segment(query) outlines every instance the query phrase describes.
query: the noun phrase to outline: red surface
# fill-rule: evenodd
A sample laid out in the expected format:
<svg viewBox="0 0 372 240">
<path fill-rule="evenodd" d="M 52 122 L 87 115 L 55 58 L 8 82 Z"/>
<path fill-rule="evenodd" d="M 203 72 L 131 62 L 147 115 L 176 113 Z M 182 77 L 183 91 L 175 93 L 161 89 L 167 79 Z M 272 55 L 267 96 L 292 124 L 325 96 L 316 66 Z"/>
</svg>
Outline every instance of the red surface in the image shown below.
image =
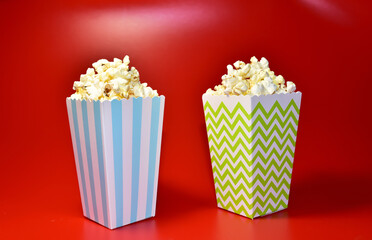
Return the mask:
<svg viewBox="0 0 372 240">
<path fill-rule="evenodd" d="M 258 1 L 134 1 L 56 1 L 34 2 L 2 0 L 0 4 L 1 48 L 1 99 L 0 190 L 0 239 L 220 239 L 352 239 L 372 239 L 372 198 L 371 123 L 371 28 L 371 1 L 292 0 L 284 2 L 272 0 Z M 133 64 L 140 72 L 142 80 L 166 96 L 166 102 L 158 197 L 157 214 L 155 218 L 111 231 L 84 218 L 82 212 L 64 97 L 72 93 L 72 83 L 95 61 L 101 58 L 121 57 L 129 53 Z M 220 82 L 220 78 L 226 71 L 226 65 L 239 59 L 247 62 L 253 55 L 267 58 L 273 70 L 296 84 L 303 94 L 289 208 L 281 212 L 253 221 L 216 208 L 216 203 L 201 100 L 202 92 Z"/>
</svg>

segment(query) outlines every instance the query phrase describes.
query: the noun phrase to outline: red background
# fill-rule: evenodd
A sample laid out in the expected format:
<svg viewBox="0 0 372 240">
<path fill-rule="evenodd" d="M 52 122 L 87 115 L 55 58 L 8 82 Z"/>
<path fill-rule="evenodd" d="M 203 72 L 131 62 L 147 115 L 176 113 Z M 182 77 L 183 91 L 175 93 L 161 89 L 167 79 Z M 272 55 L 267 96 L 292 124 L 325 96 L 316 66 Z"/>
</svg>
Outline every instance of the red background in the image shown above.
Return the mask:
<svg viewBox="0 0 372 240">
<path fill-rule="evenodd" d="M 0 239 L 94 239 L 267 239 L 271 236 L 277 239 L 372 239 L 371 144 L 371 52 L 371 2 L 366 0 L 350 1 L 317 0 L 279 1 L 185 1 L 145 0 L 92 2 L 88 1 L 18 1 L 2 0 L 0 4 L 1 47 L 0 68 L 1 93 L 0 98 L 1 115 L 0 206 Z M 126 54 L 130 55 L 132 63 L 140 72 L 142 80 L 166 96 L 166 102 L 156 217 L 112 231 L 83 218 L 65 103 L 65 98 L 72 93 L 72 84 L 92 63 L 101 58 L 121 58 Z M 281 212 L 262 218 L 251 220 L 217 209 L 202 106 L 201 95 L 208 88 L 220 83 L 220 78 L 226 71 L 226 65 L 237 60 L 249 61 L 251 56 L 266 57 L 272 70 L 297 84 L 297 89 L 303 93 L 289 208 Z"/>
</svg>

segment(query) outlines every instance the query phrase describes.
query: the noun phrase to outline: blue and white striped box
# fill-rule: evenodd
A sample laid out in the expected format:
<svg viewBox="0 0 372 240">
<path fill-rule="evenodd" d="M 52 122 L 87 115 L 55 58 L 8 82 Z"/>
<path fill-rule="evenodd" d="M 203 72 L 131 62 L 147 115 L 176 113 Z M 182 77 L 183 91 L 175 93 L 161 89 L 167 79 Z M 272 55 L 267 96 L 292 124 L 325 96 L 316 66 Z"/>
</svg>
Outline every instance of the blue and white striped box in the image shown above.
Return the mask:
<svg viewBox="0 0 372 240">
<path fill-rule="evenodd" d="M 73 100 L 69 98 L 66 100 L 79 186 L 84 216 L 111 229 L 116 228 L 151 217 L 155 216 L 161 142 L 165 96 L 160 97 L 134 98 L 120 100 L 102 101 Z"/>
</svg>

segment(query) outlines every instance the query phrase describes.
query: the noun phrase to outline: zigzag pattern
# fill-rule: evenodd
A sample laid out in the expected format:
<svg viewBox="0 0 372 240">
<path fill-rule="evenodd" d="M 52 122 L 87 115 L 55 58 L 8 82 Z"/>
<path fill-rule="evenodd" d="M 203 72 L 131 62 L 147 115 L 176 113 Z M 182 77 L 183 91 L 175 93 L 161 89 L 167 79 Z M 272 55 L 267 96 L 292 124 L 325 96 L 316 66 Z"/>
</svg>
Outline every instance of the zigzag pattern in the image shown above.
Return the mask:
<svg viewBox="0 0 372 240">
<path fill-rule="evenodd" d="M 227 210 L 252 218 L 268 214 L 282 209 L 287 208 L 293 163 L 299 114 L 299 109 L 293 98 L 284 109 L 277 100 L 267 112 L 259 101 L 252 112 L 248 112 L 239 101 L 231 112 L 222 101 L 217 109 L 213 109 L 210 103 L 206 100 L 204 108 L 210 151 L 218 206 Z"/>
</svg>

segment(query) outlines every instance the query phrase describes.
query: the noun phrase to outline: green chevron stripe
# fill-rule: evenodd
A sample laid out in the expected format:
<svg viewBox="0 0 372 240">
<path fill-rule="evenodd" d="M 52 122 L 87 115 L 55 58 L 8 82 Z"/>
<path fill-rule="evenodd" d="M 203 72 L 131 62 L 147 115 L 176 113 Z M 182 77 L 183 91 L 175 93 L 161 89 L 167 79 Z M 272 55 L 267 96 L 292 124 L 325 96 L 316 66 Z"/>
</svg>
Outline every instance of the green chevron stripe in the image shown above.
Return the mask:
<svg viewBox="0 0 372 240">
<path fill-rule="evenodd" d="M 218 202 L 222 207 L 223 208 L 227 210 L 231 208 L 233 211 L 234 212 L 240 214 L 244 213 L 244 215 L 252 219 L 256 216 L 256 214 L 260 215 L 260 216 L 270 213 L 278 211 L 280 208 L 281 207 L 284 209 L 288 207 L 287 203 L 282 200 L 280 200 L 280 201 L 276 207 L 274 207 L 269 203 L 267 207 L 262 211 L 258 208 L 252 213 L 254 214 L 249 214 L 247 210 L 246 210 L 244 206 L 242 206 L 238 209 L 235 209 L 235 208 L 230 201 L 227 205 L 225 205 L 218 201 Z"/>
<path fill-rule="evenodd" d="M 268 167 L 262 166 L 260 162 L 257 162 L 257 163 L 253 169 L 247 169 L 243 162 L 241 160 L 235 167 L 228 161 L 224 161 L 220 164 L 216 159 L 217 158 L 213 157 L 212 161 L 214 164 L 213 171 L 217 171 L 216 172 L 220 179 L 225 179 L 226 175 L 229 174 L 231 179 L 233 179 L 233 175 L 237 175 L 235 174 L 240 170 L 238 169 L 243 169 L 245 173 L 246 173 L 248 177 L 252 177 L 255 172 L 259 171 L 262 175 L 266 176 L 271 170 L 273 166 L 277 171 L 277 172 L 281 172 L 283 169 L 287 169 L 285 166 L 286 163 L 292 170 L 293 164 L 287 156 L 283 161 L 282 161 L 280 165 L 275 161 L 271 161 L 267 166 Z M 226 166 L 228 170 L 226 170 L 221 174 L 222 171 Z M 290 177 L 291 175 L 290 173 L 286 174 Z M 253 183 L 255 183 L 255 180 L 253 180 Z M 235 185 L 237 182 L 234 181 Z"/>
<path fill-rule="evenodd" d="M 231 151 L 234 152 L 240 146 L 242 146 L 250 155 L 253 151 L 253 149 L 257 149 L 258 144 L 264 152 L 266 154 L 273 144 L 274 144 L 280 149 L 278 150 L 283 150 L 284 147 L 287 143 L 289 141 L 291 142 L 292 146 L 295 146 L 295 141 L 292 137 L 292 136 L 288 134 L 286 138 L 284 139 L 282 143 L 280 142 L 276 136 L 274 136 L 270 142 L 269 142 L 266 147 L 259 137 L 253 146 L 252 150 L 248 148 L 242 139 L 240 138 L 236 141 L 234 145 L 231 144 L 231 140 L 227 138 L 226 139 L 225 135 L 219 143 L 215 140 L 214 136 L 210 138 L 214 145 L 217 150 L 221 149 L 224 143 L 226 143 Z"/>
<path fill-rule="evenodd" d="M 288 152 L 293 158 L 294 154 L 294 153 L 288 145 L 283 151 L 282 149 L 282 154 L 279 154 L 277 150 L 274 147 L 267 157 L 264 157 L 264 156 L 259 149 L 250 161 L 246 155 L 246 154 L 251 155 L 252 155 L 253 150 L 254 149 L 250 150 L 245 147 L 246 153 L 245 153 L 241 150 L 239 150 L 235 156 L 232 155 L 230 150 L 226 148 L 219 154 L 213 145 L 210 148 L 211 155 L 214 155 L 217 159 L 222 160 L 226 154 L 228 159 L 235 163 L 240 157 L 244 159 L 249 164 L 247 165 L 252 165 L 252 164 L 255 160 L 259 158 L 260 159 L 266 164 L 269 160 L 271 160 L 274 153 L 278 160 L 279 159 L 283 159 L 283 158 Z"/>
<path fill-rule="evenodd" d="M 237 115 L 237 116 L 233 122 L 229 121 L 229 120 L 225 115 L 221 115 L 217 122 L 213 119 L 209 113 L 205 116 L 206 120 L 210 120 L 211 124 L 208 124 L 207 128 L 208 127 L 215 127 L 216 129 L 223 123 L 230 128 L 231 131 L 235 129 L 233 128 L 240 122 L 248 132 L 251 132 L 255 125 L 257 125 L 259 121 L 266 131 L 267 131 L 276 119 L 279 124 L 283 129 L 285 127 L 286 123 L 288 123 L 291 118 L 297 126 L 298 124 L 298 119 L 297 119 L 295 114 L 291 111 L 283 121 L 277 113 L 277 112 L 274 114 L 268 123 L 267 124 L 262 116 L 263 115 L 258 115 L 250 127 L 247 123 L 246 123 L 244 118 L 240 115 Z"/>
<path fill-rule="evenodd" d="M 258 192 L 263 196 L 267 196 L 266 195 L 270 190 L 271 189 L 276 192 L 277 192 L 285 185 L 289 190 L 290 186 L 290 182 L 288 182 L 285 178 L 279 179 L 279 183 L 277 187 L 274 182 L 270 182 L 270 184 L 262 184 L 264 185 L 261 189 L 261 185 L 257 185 L 254 189 L 252 193 L 249 193 L 248 188 L 247 190 L 243 184 L 238 185 L 236 189 L 232 183 L 231 185 L 231 181 L 226 181 L 226 183 L 222 185 L 221 181 L 220 183 L 217 177 L 215 180 L 219 184 L 218 193 L 219 191 L 222 196 L 224 194 L 222 194 L 229 186 L 236 197 L 240 192 L 244 192 L 247 197 L 252 199 L 254 195 Z M 253 183 L 246 186 L 251 187 L 255 185 Z M 242 178 L 244 179 L 244 175 Z M 280 175 L 283 176 L 283 174 Z M 246 182 L 248 181 L 243 181 Z M 236 182 L 235 185 L 237 184 Z"/>
<path fill-rule="evenodd" d="M 204 106 L 204 111 L 206 112 L 210 112 L 216 118 L 221 111 L 223 109 L 228 116 L 229 116 L 231 120 L 236 114 L 239 109 L 249 121 L 250 121 L 259 109 L 261 112 L 265 117 L 267 119 L 271 118 L 272 113 L 277 109 L 278 109 L 282 116 L 285 116 L 288 111 L 292 106 L 294 108 L 297 114 L 299 114 L 299 109 L 294 100 L 292 99 L 285 109 L 282 108 L 278 101 L 277 102 L 276 100 L 271 109 L 267 112 L 259 101 L 255 108 L 250 115 L 248 113 L 241 104 L 242 103 L 237 103 L 235 107 L 231 113 L 229 110 L 223 102 L 222 101 L 216 111 L 212 108 L 209 102 L 207 101 Z"/>
<path fill-rule="evenodd" d="M 218 171 L 216 169 L 212 169 L 215 171 L 215 175 L 219 178 L 215 177 L 214 179 L 215 181 L 221 189 L 225 188 L 227 183 L 237 185 L 240 180 L 243 180 L 247 186 L 252 186 L 257 183 L 255 182 L 260 182 L 265 188 L 271 180 L 272 182 L 273 178 L 276 182 L 280 182 L 285 174 L 290 178 L 291 178 L 291 172 L 286 168 L 284 168 L 280 173 L 278 176 L 273 170 L 265 179 L 259 174 L 254 178 L 252 182 L 249 182 L 244 175 L 245 174 L 239 174 L 239 175 L 235 177 L 231 174 L 229 170 L 227 170 L 223 173 L 222 174 Z M 223 182 L 227 176 L 230 179 L 223 185 L 220 181 L 221 178 Z M 233 188 L 232 190 L 233 190 L 236 195 L 239 192 L 235 192 Z"/>
<path fill-rule="evenodd" d="M 261 128 L 259 128 L 255 131 L 251 137 L 248 136 L 244 130 L 240 126 L 233 132 L 227 129 L 225 125 L 222 126 L 218 132 L 214 129 L 217 129 L 213 127 L 209 124 L 208 124 L 207 128 L 208 134 L 209 132 L 208 137 L 213 137 L 213 139 L 220 139 L 220 138 L 224 132 L 230 139 L 234 139 L 239 136 L 239 132 L 243 138 L 249 143 L 251 143 L 254 139 L 260 135 L 266 142 L 269 140 L 269 136 L 274 135 L 272 134 L 277 133 L 282 140 L 289 131 L 290 131 L 296 135 L 297 135 L 297 132 L 294 126 L 293 126 L 290 121 L 286 126 L 282 133 L 279 128 L 275 123 L 274 126 L 271 130 L 266 136 L 264 132 Z"/>
<path fill-rule="evenodd" d="M 220 199 L 221 198 L 217 198 L 217 202 L 223 206 L 225 201 L 226 202 L 228 198 L 231 198 L 233 203 L 234 203 L 236 207 L 240 204 L 235 204 L 236 203 L 244 202 L 245 206 L 249 207 L 247 208 L 249 209 L 253 209 L 256 204 L 257 206 L 257 203 L 261 205 L 261 207 L 265 206 L 270 200 L 274 202 L 274 203 L 278 203 L 283 196 L 284 196 L 285 200 L 289 198 L 289 195 L 283 188 L 279 193 L 277 197 L 273 196 L 275 195 L 271 193 L 270 192 L 264 201 L 260 198 L 258 197 L 256 201 L 251 204 L 247 201 L 245 197 L 242 195 L 235 199 L 235 196 L 229 192 Z M 230 204 L 231 208 L 235 208 L 233 204 Z M 218 192 L 221 197 L 221 192 Z M 225 205 L 229 205 L 229 202 L 228 204 Z"/>
<path fill-rule="evenodd" d="M 276 192 L 277 196 L 276 198 L 272 192 L 269 193 L 270 194 L 261 195 L 265 198 L 264 199 L 263 201 L 260 197 L 257 197 L 255 201 L 251 204 L 247 201 L 246 196 L 254 196 L 254 194 L 249 194 L 245 195 L 245 191 L 243 195 L 242 193 L 238 198 L 235 198 L 239 195 L 232 193 L 234 192 L 229 191 L 224 195 L 222 191 L 220 189 L 216 189 L 216 193 L 220 194 L 218 195 L 217 195 L 219 199 L 222 204 L 228 200 L 228 198 L 232 199 L 234 203 L 242 201 L 247 205 L 249 209 L 253 209 L 254 205 L 256 205 L 256 203 L 260 203 L 261 207 L 265 205 L 270 199 L 270 197 L 273 202 L 277 202 L 283 195 L 287 200 L 289 196 L 289 194 L 285 191 L 284 187 L 280 189 Z M 269 190 L 265 192 L 267 193 L 270 191 Z M 236 206 L 239 204 L 235 204 Z"/>
<path fill-rule="evenodd" d="M 218 105 L 216 111 L 207 100 L 204 105 L 205 118 L 207 123 L 207 130 L 217 196 L 217 201 L 221 207 L 252 218 L 258 215 L 263 215 L 269 212 L 274 212 L 281 208 L 286 208 L 289 196 L 283 188 L 284 186 L 289 190 L 294 153 L 292 149 L 295 149 L 299 112 L 299 108 L 293 99 L 283 108 L 277 100 L 267 112 L 259 101 L 252 112 L 248 112 L 238 101 L 231 112 L 223 102 Z M 258 207 L 254 209 L 255 205 L 265 206 L 270 201 L 279 204 L 275 207 L 270 204 L 262 211 Z M 243 205 L 238 209 L 234 208 L 241 203 Z M 276 198 L 270 191 L 278 193 Z M 253 187 L 258 181 L 261 185 Z M 287 201 L 279 200 L 283 196 Z M 237 174 L 240 169 L 245 172 Z M 253 204 L 247 203 L 250 198 Z M 283 177 L 287 175 L 288 181 Z M 258 172 L 254 178 L 251 177 Z M 258 192 L 264 199 L 260 198 Z M 253 211 L 253 215 L 248 213 Z M 239 183 L 242 180 L 244 184 Z M 249 182 L 247 177 L 251 179 Z"/>
</svg>

